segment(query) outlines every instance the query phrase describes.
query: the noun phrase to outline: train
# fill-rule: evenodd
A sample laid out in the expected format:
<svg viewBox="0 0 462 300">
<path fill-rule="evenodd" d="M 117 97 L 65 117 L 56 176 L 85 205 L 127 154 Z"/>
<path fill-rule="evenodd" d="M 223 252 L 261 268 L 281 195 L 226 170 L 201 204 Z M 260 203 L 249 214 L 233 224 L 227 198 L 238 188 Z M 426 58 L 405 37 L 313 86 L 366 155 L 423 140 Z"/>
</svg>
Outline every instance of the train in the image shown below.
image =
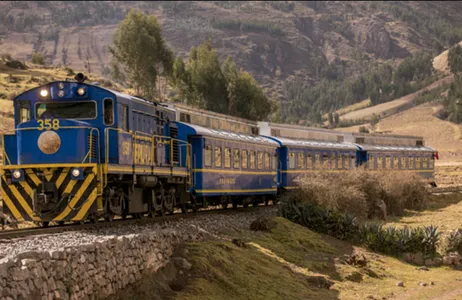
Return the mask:
<svg viewBox="0 0 462 300">
<path fill-rule="evenodd" d="M 111 221 L 115 218 L 165 216 L 179 209 L 184 213 L 215 205 L 223 208 L 274 203 L 279 195 L 297 187 L 297 178 L 311 172 L 326 170 L 330 172 L 349 172 L 359 167 L 372 171 L 387 169 L 418 173 L 429 181 L 433 181 L 436 150 L 425 145 L 422 137 L 353 133 L 331 130 L 265 122 L 255 122 L 193 108 L 177 103 L 158 103 L 105 88 L 96 83 L 85 83 L 86 77 L 80 73 L 73 80 L 55 81 L 26 91 L 14 98 L 14 131 L 2 134 L 1 194 L 3 201 L 3 212 L 18 221 L 30 221 L 41 225 L 90 222 L 101 220 Z"/>
</svg>

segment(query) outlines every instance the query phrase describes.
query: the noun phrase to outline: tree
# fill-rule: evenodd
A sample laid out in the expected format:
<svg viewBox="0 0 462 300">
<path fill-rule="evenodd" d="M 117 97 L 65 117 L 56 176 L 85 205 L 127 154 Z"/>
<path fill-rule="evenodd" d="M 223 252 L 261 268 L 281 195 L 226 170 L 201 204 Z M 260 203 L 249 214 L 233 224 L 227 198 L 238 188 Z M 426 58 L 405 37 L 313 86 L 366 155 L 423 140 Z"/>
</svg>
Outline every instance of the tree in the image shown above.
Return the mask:
<svg viewBox="0 0 462 300">
<path fill-rule="evenodd" d="M 168 47 L 162 36 L 161 28 L 155 16 L 148 16 L 136 10 L 130 10 L 125 19 L 119 24 L 117 29 L 113 36 L 113 47 L 109 47 L 111 53 L 127 74 L 130 82 L 138 94 L 148 98 L 162 98 L 163 86 L 158 84 L 159 77 L 163 77 L 165 82 L 166 77 L 171 74 L 173 61 L 173 53 Z"/>
<path fill-rule="evenodd" d="M 334 123 L 333 115 L 332 112 L 329 112 L 328 115 L 328 119 L 329 125 L 333 125 Z"/>
<path fill-rule="evenodd" d="M 460 45 L 456 45 L 456 46 L 451 48 L 448 53 L 448 65 L 450 69 L 450 70 L 453 74 L 457 74 L 461 72 L 462 72 L 462 48 Z"/>
<path fill-rule="evenodd" d="M 339 123 L 339 114 L 338 113 L 334 113 L 334 119 L 335 125 L 338 125 Z"/>
</svg>

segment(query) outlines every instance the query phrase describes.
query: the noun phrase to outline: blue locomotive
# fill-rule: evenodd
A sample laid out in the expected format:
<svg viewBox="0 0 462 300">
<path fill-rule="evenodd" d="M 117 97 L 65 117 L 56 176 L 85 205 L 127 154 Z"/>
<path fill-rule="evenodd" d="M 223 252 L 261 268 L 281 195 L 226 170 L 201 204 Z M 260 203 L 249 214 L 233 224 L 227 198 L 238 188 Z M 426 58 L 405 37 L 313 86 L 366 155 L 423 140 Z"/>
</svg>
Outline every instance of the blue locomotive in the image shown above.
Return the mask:
<svg viewBox="0 0 462 300">
<path fill-rule="evenodd" d="M 296 177 L 322 169 L 333 171 L 347 171 L 362 165 L 372 170 L 388 168 L 421 173 L 432 178 L 435 150 L 422 145 L 424 140 L 408 138 L 407 143 L 400 140 L 399 146 L 383 146 L 372 138 L 337 132 L 287 127 L 257 122 L 250 132 L 240 133 L 191 123 L 190 116 L 178 112 L 175 108 L 86 83 L 84 75 L 78 74 L 75 81 L 57 81 L 26 91 L 14 99 L 15 132 L 3 135 L 1 178 L 4 212 L 19 220 L 39 222 L 45 226 L 49 223 L 95 221 L 101 218 L 111 221 L 115 216 L 139 218 L 146 215 L 152 216 L 170 214 L 177 208 L 185 212 L 189 209 L 196 210 L 211 204 L 223 207 L 264 203 L 274 200 L 279 193 L 296 187 Z M 284 128 L 297 136 L 279 134 Z M 314 137 L 318 131 L 325 136 Z"/>
</svg>

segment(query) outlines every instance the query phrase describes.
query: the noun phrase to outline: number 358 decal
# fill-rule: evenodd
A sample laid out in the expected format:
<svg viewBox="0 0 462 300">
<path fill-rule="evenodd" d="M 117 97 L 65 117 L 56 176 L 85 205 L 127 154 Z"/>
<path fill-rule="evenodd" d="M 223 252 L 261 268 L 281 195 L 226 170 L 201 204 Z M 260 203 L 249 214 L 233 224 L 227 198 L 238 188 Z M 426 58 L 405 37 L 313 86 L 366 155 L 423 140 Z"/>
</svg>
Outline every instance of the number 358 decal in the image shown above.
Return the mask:
<svg viewBox="0 0 462 300">
<path fill-rule="evenodd" d="M 57 130 L 60 128 L 60 124 L 59 119 L 55 119 L 51 120 L 52 119 L 47 119 L 43 120 L 41 119 L 37 121 L 39 125 L 37 128 L 39 130 Z"/>
</svg>

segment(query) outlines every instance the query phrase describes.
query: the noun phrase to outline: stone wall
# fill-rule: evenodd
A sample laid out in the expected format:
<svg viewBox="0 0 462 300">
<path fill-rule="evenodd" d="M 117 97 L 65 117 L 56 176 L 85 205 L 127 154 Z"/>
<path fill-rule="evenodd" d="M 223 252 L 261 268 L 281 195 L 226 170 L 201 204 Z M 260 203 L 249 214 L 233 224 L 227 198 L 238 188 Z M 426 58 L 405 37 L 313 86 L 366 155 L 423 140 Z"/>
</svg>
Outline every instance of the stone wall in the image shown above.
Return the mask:
<svg viewBox="0 0 462 300">
<path fill-rule="evenodd" d="M 5 258 L 0 261 L 0 290 L 1 300 L 25 299 L 101 299 L 110 295 L 139 279 L 143 271 L 147 269 L 155 271 L 167 263 L 172 253 L 175 244 L 184 240 L 173 231 L 169 233 L 115 236 L 103 241 L 77 247 L 69 247 L 59 251 L 40 252 L 31 251 L 22 253 L 14 258 Z M 200 238 L 189 235 L 189 239 Z"/>
</svg>

